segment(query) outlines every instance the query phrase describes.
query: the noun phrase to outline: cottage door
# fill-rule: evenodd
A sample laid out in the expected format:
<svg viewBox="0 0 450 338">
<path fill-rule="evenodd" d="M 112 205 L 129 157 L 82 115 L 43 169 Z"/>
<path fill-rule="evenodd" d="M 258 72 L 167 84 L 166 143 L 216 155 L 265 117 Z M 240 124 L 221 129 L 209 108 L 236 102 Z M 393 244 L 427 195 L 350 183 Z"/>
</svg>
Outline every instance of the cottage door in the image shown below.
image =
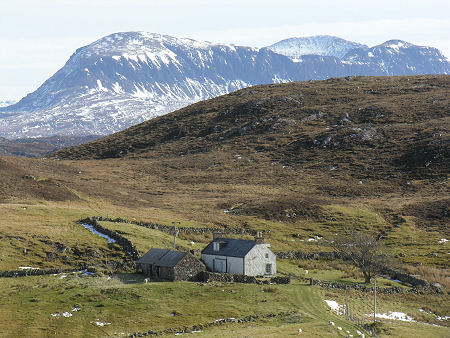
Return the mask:
<svg viewBox="0 0 450 338">
<path fill-rule="evenodd" d="M 226 260 L 222 259 L 221 259 L 216 258 L 215 260 L 214 258 L 213 268 L 214 272 L 226 272 Z"/>
</svg>

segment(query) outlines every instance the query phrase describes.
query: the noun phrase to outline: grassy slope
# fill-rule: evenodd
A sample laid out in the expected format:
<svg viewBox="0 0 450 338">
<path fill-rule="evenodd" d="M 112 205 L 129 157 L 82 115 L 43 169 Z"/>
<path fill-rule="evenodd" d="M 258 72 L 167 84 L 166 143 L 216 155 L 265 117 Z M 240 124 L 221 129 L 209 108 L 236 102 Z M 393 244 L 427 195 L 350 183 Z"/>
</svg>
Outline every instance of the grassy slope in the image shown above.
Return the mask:
<svg viewBox="0 0 450 338">
<path fill-rule="evenodd" d="M 297 333 L 299 327 L 309 336 L 339 336 L 337 326 L 350 331 L 356 336 L 354 326 L 329 310 L 323 299 L 334 299 L 342 304 L 343 292 L 326 294 L 323 290 L 302 285 L 297 283 L 285 286 L 276 286 L 271 288 L 271 292 L 262 292 L 263 286 L 239 284 L 215 284 L 202 286 L 198 284 L 185 282 L 167 283 L 136 284 L 140 277 L 133 275 L 123 275 L 119 278 L 108 279 L 99 277 L 79 277 L 75 275 L 68 275 L 64 279 L 59 276 L 31 277 L 4 280 L 0 300 L 0 314 L 4 324 L 0 329 L 1 334 L 7 336 L 49 336 L 49 335 L 82 337 L 99 336 L 121 336 L 135 332 L 143 332 L 173 327 L 180 328 L 197 324 L 205 324 L 220 318 L 239 317 L 285 311 L 296 311 L 297 315 L 254 323 L 229 325 L 226 330 L 222 328 L 206 329 L 202 335 L 213 336 L 220 333 L 227 337 L 247 335 L 253 335 L 266 328 L 269 336 L 284 336 Z M 396 324 L 385 325 L 393 332 L 402 332 L 406 335 L 413 332 L 439 337 L 449 333 L 448 328 L 442 328 L 421 324 Z M 75 305 L 81 307 L 81 311 L 73 312 L 71 317 L 52 318 L 53 313 L 71 312 Z M 387 303 L 392 301 L 386 300 L 380 301 L 380 310 L 391 308 Z M 96 321 L 112 324 L 101 327 L 96 326 Z M 333 328 L 328 321 L 336 322 Z M 174 318 L 169 314 L 176 312 Z"/>
</svg>

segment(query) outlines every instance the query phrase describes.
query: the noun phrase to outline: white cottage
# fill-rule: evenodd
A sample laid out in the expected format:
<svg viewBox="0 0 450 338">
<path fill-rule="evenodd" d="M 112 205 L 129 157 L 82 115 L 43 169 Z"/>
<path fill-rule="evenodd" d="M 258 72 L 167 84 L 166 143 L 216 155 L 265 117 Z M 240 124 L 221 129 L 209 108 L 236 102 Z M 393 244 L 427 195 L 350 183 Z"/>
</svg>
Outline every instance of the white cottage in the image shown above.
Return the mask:
<svg viewBox="0 0 450 338">
<path fill-rule="evenodd" d="M 209 271 L 252 276 L 276 276 L 276 256 L 270 249 L 270 244 L 264 242 L 264 239 L 256 236 L 255 240 L 245 240 L 226 238 L 216 238 L 202 251 L 201 256 L 202 260 Z"/>
</svg>

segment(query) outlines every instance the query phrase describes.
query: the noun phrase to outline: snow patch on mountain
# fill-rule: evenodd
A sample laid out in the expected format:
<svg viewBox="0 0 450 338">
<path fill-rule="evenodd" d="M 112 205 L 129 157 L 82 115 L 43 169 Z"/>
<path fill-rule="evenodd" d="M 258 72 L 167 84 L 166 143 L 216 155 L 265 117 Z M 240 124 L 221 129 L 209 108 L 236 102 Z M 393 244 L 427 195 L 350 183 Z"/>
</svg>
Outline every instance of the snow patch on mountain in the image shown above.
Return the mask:
<svg viewBox="0 0 450 338">
<path fill-rule="evenodd" d="M 331 56 L 341 58 L 345 56 L 349 50 L 356 48 L 363 48 L 368 46 L 349 41 L 336 37 L 325 35 L 321 36 L 305 37 L 289 38 L 276 43 L 268 47 L 268 48 L 277 53 L 297 59 L 304 55 L 310 55 Z"/>
</svg>

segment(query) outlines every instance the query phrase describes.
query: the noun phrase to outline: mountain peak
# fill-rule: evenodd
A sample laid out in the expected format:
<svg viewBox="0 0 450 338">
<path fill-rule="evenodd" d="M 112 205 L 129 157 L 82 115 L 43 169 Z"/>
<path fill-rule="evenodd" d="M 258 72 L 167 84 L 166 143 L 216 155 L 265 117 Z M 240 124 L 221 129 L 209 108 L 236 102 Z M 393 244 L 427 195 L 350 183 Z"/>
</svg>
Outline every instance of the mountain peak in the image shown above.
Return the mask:
<svg viewBox="0 0 450 338">
<path fill-rule="evenodd" d="M 356 48 L 367 47 L 367 46 L 357 43 L 345 40 L 334 36 L 324 35 L 317 35 L 319 36 L 303 37 L 294 37 L 280 41 L 268 47 L 268 48 L 277 53 L 293 58 L 298 58 L 304 55 L 310 55 L 331 56 L 341 58 L 350 50 Z"/>
<path fill-rule="evenodd" d="M 389 40 L 379 45 L 375 46 L 374 47 L 374 48 L 378 47 L 382 47 L 395 49 L 404 48 L 414 47 L 418 47 L 420 46 L 416 46 L 408 42 L 402 40 L 396 39 L 392 39 L 394 40 Z"/>
</svg>

